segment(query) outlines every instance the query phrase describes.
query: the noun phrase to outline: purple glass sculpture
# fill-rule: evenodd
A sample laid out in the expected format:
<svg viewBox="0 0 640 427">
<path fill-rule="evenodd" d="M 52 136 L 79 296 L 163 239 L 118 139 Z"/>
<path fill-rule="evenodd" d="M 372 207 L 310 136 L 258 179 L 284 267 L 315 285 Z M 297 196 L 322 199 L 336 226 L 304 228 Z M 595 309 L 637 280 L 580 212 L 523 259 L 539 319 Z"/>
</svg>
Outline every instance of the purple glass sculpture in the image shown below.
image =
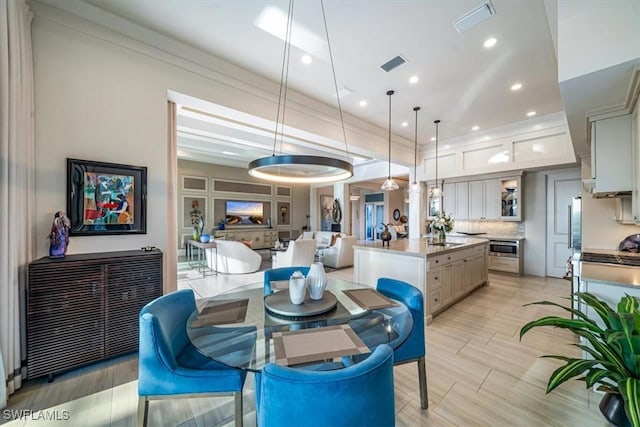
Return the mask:
<svg viewBox="0 0 640 427">
<path fill-rule="evenodd" d="M 58 211 L 55 215 L 52 224 L 51 232 L 49 236 L 50 242 L 49 256 L 53 258 L 60 257 L 65 257 L 69 242 L 69 238 L 70 222 L 64 211 Z"/>
<path fill-rule="evenodd" d="M 640 252 L 640 234 L 634 234 L 627 236 L 624 240 L 620 242 L 618 249 L 620 251 L 624 251 L 633 252 L 637 253 Z"/>
</svg>

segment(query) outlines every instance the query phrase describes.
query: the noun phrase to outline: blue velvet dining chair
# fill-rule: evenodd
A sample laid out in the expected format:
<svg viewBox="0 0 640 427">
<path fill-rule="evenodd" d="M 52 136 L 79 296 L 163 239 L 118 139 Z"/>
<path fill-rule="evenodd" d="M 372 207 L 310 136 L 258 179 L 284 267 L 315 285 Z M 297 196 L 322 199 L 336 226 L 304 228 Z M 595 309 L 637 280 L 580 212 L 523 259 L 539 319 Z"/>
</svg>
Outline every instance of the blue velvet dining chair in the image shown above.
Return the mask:
<svg viewBox="0 0 640 427">
<path fill-rule="evenodd" d="M 282 267 L 269 269 L 264 271 L 264 295 L 270 295 L 274 292 L 271 286 L 271 281 L 279 281 L 288 280 L 295 271 L 299 271 L 306 276 L 310 270 L 310 266 L 291 266 L 287 267 Z"/>
<path fill-rule="evenodd" d="M 409 335 L 404 342 L 394 349 L 394 365 L 405 364 L 403 363 L 417 362 L 421 405 L 423 409 L 428 409 L 428 397 L 425 356 L 426 351 L 424 321 L 424 301 L 422 292 L 410 284 L 406 282 L 389 278 L 379 278 L 377 282 L 377 291 L 390 298 L 404 303 L 410 310 L 413 321 L 413 327 Z"/>
<path fill-rule="evenodd" d="M 256 374 L 256 395 L 259 427 L 289 427 L 293 425 L 297 427 L 384 426 L 395 426 L 395 416 L 393 370 L 393 352 L 390 346 L 384 344 L 377 347 L 368 358 L 347 368 L 329 371 L 317 371 L 267 364 L 261 374 Z"/>
<path fill-rule="evenodd" d="M 247 372 L 237 369 L 227 367 L 203 355 L 191 344 L 186 331 L 187 320 L 196 307 L 193 291 L 186 289 L 167 294 L 147 304 L 140 312 L 139 359 L 138 391 L 139 397 L 137 425 L 146 426 L 149 400 L 156 399 L 172 399 L 182 397 L 204 397 L 208 395 L 233 394 L 235 401 L 235 426 L 242 426 L 242 391 Z"/>
</svg>

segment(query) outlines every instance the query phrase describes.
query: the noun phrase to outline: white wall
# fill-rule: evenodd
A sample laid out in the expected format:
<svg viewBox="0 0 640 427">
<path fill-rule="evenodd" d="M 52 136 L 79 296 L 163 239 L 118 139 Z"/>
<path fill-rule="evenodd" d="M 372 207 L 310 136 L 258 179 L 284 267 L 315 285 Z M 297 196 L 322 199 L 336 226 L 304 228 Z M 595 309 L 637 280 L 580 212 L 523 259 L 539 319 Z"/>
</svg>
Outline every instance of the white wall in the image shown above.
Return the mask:
<svg viewBox="0 0 640 427">
<path fill-rule="evenodd" d="M 558 80 L 563 81 L 583 75 L 640 57 L 640 0 L 595 0 L 587 1 L 565 0 L 558 0 Z"/>
<path fill-rule="evenodd" d="M 582 204 L 583 214 L 582 220 L 583 240 L 582 245 L 583 251 L 590 249 L 617 249 L 619 242 L 629 235 L 640 232 L 640 228 L 634 225 L 625 225 L 617 223 L 614 218 L 615 208 L 615 200 L 603 198 L 598 199 L 590 197 L 585 191 Z M 581 175 L 583 179 L 591 177 L 590 161 L 590 157 L 584 157 L 582 160 L 582 170 Z"/>
</svg>

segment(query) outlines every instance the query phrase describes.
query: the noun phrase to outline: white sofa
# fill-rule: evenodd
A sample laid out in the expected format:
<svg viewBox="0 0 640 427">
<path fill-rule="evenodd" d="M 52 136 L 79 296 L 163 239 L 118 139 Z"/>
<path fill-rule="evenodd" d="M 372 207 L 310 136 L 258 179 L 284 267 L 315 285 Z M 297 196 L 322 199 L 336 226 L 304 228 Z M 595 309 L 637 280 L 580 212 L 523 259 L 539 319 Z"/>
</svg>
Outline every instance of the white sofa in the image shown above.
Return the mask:
<svg viewBox="0 0 640 427">
<path fill-rule="evenodd" d="M 308 232 L 304 232 L 298 237 L 297 241 L 301 240 L 305 240 L 314 239 L 317 247 L 326 247 L 330 246 L 333 234 L 341 235 L 340 233 L 328 231 L 310 231 Z"/>
<path fill-rule="evenodd" d="M 218 249 L 206 249 L 206 255 L 207 267 L 220 273 L 235 274 L 243 274 L 257 272 L 260 268 L 262 260 L 262 256 L 248 247 L 243 242 L 218 239 L 214 239 Z"/>
<path fill-rule="evenodd" d="M 324 251 L 322 262 L 325 266 L 333 268 L 340 268 L 352 266 L 354 261 L 353 245 L 357 242 L 357 237 L 353 236 L 342 236 L 337 238 L 335 244 Z"/>
<path fill-rule="evenodd" d="M 310 266 L 314 261 L 316 250 L 316 244 L 315 240 L 307 239 L 290 241 L 286 251 L 278 252 L 273 256 L 272 265 L 273 268 L 293 266 Z"/>
</svg>

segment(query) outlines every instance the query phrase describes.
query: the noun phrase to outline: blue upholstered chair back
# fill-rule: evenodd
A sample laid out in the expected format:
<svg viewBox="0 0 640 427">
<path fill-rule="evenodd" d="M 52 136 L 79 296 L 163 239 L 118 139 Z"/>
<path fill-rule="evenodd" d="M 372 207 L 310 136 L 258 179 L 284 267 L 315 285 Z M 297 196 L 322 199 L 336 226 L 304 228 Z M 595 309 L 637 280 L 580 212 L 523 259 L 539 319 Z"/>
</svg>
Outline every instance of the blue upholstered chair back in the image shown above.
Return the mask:
<svg viewBox="0 0 640 427">
<path fill-rule="evenodd" d="M 147 304 L 140 312 L 140 355 L 152 354 L 156 353 L 160 360 L 169 369 L 175 369 L 177 357 L 190 342 L 186 333 L 186 323 L 189 316 L 195 309 L 195 300 L 193 291 L 189 289 L 166 294 Z"/>
<path fill-rule="evenodd" d="M 241 390 L 244 382 L 245 373 L 231 369 L 200 354 L 190 341 L 186 332 L 186 324 L 190 315 L 195 309 L 195 301 L 193 291 L 188 289 L 174 292 L 163 296 L 147 304 L 140 312 L 139 365 L 139 374 L 138 389 L 140 395 L 164 395 Z"/>
<path fill-rule="evenodd" d="M 382 344 L 368 358 L 361 362 L 346 368 L 330 371 L 313 371 L 285 367 L 273 364 L 266 365 L 261 375 L 256 377 L 256 383 L 258 402 L 258 426 L 273 427 L 289 427 L 293 425 L 297 427 L 384 426 L 395 426 L 393 368 L 393 352 L 390 346 Z"/>
<path fill-rule="evenodd" d="M 310 269 L 310 266 L 292 266 L 288 267 L 284 267 L 269 269 L 264 271 L 264 296 L 269 295 L 273 293 L 271 285 L 271 281 L 288 280 L 295 271 L 301 271 L 303 275 L 307 275 Z"/>
<path fill-rule="evenodd" d="M 425 356 L 424 306 L 422 291 L 406 282 L 389 278 L 379 278 L 377 284 L 377 290 L 384 295 L 390 298 L 403 302 L 410 310 L 413 320 L 413 329 L 405 341 L 398 347 L 394 351 L 394 362 L 398 363 L 416 359 Z"/>
</svg>

